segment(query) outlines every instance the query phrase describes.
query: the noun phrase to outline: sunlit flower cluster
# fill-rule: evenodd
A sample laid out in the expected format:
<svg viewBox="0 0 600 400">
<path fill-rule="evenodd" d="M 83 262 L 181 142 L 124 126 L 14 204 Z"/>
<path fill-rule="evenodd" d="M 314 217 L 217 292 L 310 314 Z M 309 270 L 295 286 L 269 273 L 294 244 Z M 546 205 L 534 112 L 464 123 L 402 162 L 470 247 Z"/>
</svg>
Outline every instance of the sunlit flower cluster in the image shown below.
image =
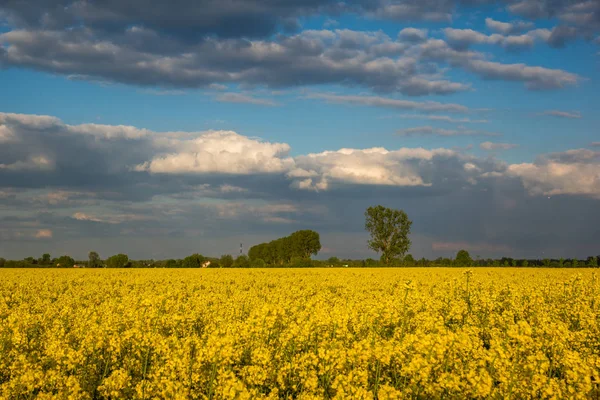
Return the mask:
<svg viewBox="0 0 600 400">
<path fill-rule="evenodd" d="M 595 398 L 600 395 L 600 284 L 594 270 L 528 269 L 408 269 L 130 270 L 0 270 L 0 399 L 36 398 L 41 399 L 267 399 L 290 398 L 306 399 L 501 398 L 528 399 Z"/>
</svg>

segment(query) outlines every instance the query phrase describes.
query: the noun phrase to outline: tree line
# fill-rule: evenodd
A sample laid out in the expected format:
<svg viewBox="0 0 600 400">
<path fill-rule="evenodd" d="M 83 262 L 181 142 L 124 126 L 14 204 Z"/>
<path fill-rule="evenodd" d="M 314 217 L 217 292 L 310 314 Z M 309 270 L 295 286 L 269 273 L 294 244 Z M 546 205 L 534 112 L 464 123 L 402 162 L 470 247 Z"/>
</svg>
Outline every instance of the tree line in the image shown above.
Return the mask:
<svg viewBox="0 0 600 400">
<path fill-rule="evenodd" d="M 370 259 L 362 260 L 340 260 L 336 256 L 324 261 L 310 259 L 312 255 L 317 255 L 321 248 L 320 237 L 317 232 L 310 230 L 299 230 L 285 237 L 251 247 L 247 255 L 241 255 L 234 259 L 231 255 L 224 255 L 219 258 L 206 257 L 196 253 L 182 259 L 152 260 L 131 260 L 124 254 L 114 255 L 103 261 L 95 251 L 89 253 L 87 261 L 77 261 L 67 255 L 52 259 L 49 253 L 43 254 L 41 258 L 28 257 L 23 260 L 6 260 L 0 257 L 0 268 L 50 267 L 129 268 L 252 268 L 275 267 L 430 267 L 443 266 L 472 267 L 555 267 L 560 268 L 597 267 L 600 262 L 600 256 L 590 256 L 586 260 L 572 259 L 517 259 L 505 257 L 498 259 L 473 259 L 466 249 L 458 251 L 455 258 L 438 258 L 434 260 L 421 259 L 417 260 L 407 253 L 411 245 L 409 236 L 412 224 L 404 210 L 396 210 L 379 205 L 367 208 L 365 212 L 365 228 L 371 236 L 367 243 L 368 247 L 381 255 L 379 260 Z"/>
<path fill-rule="evenodd" d="M 591 256 L 584 259 L 549 259 L 520 259 L 505 257 L 495 259 L 489 258 L 481 258 L 473 259 L 466 250 L 460 250 L 454 258 L 446 257 L 440 257 L 432 260 L 426 258 L 416 259 L 410 254 L 400 257 L 395 257 L 386 263 L 380 259 L 347 259 L 335 257 L 331 257 L 325 260 L 314 260 L 295 257 L 291 259 L 289 263 L 279 264 L 268 264 L 261 258 L 250 259 L 247 255 L 242 255 L 235 258 L 230 255 L 224 255 L 219 258 L 211 257 L 205 257 L 200 254 L 194 254 L 182 259 L 149 260 L 133 260 L 123 253 L 102 260 L 98 257 L 92 257 L 88 260 L 75 260 L 69 256 L 62 256 L 40 264 L 40 260 L 29 257 L 23 260 L 6 260 L 0 257 L 0 268 L 72 268 L 76 265 L 80 267 L 91 268 L 202 268 L 202 262 L 211 261 L 207 268 L 260 268 L 264 267 L 281 268 L 289 267 L 300 268 L 340 268 L 345 267 L 352 268 L 413 267 L 524 267 L 571 268 L 598 267 L 600 260 L 600 256 Z"/>
</svg>

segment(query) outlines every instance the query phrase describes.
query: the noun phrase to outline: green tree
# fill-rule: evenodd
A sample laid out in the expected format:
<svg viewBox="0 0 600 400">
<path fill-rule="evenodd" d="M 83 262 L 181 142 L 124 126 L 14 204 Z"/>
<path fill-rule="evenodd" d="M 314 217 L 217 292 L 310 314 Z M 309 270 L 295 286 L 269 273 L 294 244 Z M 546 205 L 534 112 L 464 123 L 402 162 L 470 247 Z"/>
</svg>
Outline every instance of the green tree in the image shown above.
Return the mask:
<svg viewBox="0 0 600 400">
<path fill-rule="evenodd" d="M 587 263 L 586 261 L 587 266 L 592 267 L 596 267 L 598 266 L 598 262 L 596 257 L 595 257 L 592 256 L 587 258 Z"/>
<path fill-rule="evenodd" d="M 3 258 L 0 258 L 0 268 L 3 268 L 5 266 L 6 262 L 7 261 Z"/>
<path fill-rule="evenodd" d="M 577 268 L 579 265 L 579 261 L 577 259 L 573 259 L 571 264 L 573 268 Z"/>
<path fill-rule="evenodd" d="M 565 262 L 564 258 L 560 258 L 558 264 L 558 265 L 560 268 L 564 267 L 564 262 Z"/>
<path fill-rule="evenodd" d="M 339 266 L 341 263 L 339 259 L 340 258 L 333 256 L 335 257 L 330 257 L 327 261 L 327 265 L 335 266 Z"/>
<path fill-rule="evenodd" d="M 234 262 L 233 267 L 238 268 L 249 268 L 250 266 L 249 258 L 245 255 L 241 255 L 237 257 Z"/>
<path fill-rule="evenodd" d="M 185 268 L 201 268 L 202 264 L 203 263 L 205 259 L 202 255 L 196 253 L 192 255 L 187 257 L 183 260 L 182 267 Z"/>
<path fill-rule="evenodd" d="M 100 268 L 102 265 L 102 263 L 98 253 L 94 251 L 90 251 L 88 255 L 88 267 L 93 268 Z"/>
<path fill-rule="evenodd" d="M 312 266 L 312 264 L 311 260 L 304 257 L 294 256 L 290 261 L 290 265 L 294 268 L 308 268 Z"/>
<path fill-rule="evenodd" d="M 546 267 L 550 267 L 551 263 L 551 260 L 547 258 L 546 258 L 541 262 L 543 262 L 543 266 Z"/>
<path fill-rule="evenodd" d="M 164 267 L 167 268 L 176 268 L 178 267 L 178 263 L 177 260 L 173 259 L 167 259 L 164 264 Z"/>
<path fill-rule="evenodd" d="M 56 261 L 55 266 L 65 268 L 71 268 L 74 266 L 75 262 L 73 258 L 67 255 L 64 255 L 56 259 Z"/>
<path fill-rule="evenodd" d="M 130 264 L 128 256 L 124 254 L 118 254 L 110 257 L 106 260 L 106 264 L 108 268 L 125 268 L 130 266 Z"/>
<path fill-rule="evenodd" d="M 403 263 L 409 266 L 411 266 L 415 264 L 415 260 L 411 254 L 409 254 L 405 256 L 403 260 Z"/>
<path fill-rule="evenodd" d="M 252 268 L 265 268 L 266 266 L 266 264 L 264 260 L 260 258 L 259 258 L 252 260 L 250 263 Z"/>
<path fill-rule="evenodd" d="M 467 267 L 471 265 L 472 264 L 472 260 L 467 250 L 461 250 L 457 253 L 455 261 L 455 265 L 462 267 Z"/>
<path fill-rule="evenodd" d="M 371 238 L 368 242 L 368 247 L 374 251 L 382 253 L 381 260 L 387 265 L 394 257 L 401 257 L 409 250 L 411 243 L 409 236 L 412 223 L 408 218 L 407 215 L 403 210 L 397 210 L 377 205 L 379 206 L 369 207 L 365 212 L 365 229 L 370 233 Z"/>
<path fill-rule="evenodd" d="M 220 259 L 220 265 L 224 268 L 230 268 L 233 266 L 234 262 L 234 260 L 232 256 L 227 254 L 228 255 L 222 255 Z"/>
<path fill-rule="evenodd" d="M 524 260 L 522 264 L 523 267 L 528 267 L 528 263 L 529 264 L 527 260 Z"/>
<path fill-rule="evenodd" d="M 46 265 L 50 265 L 51 263 L 51 255 L 47 253 L 44 253 L 39 261 L 39 264 Z"/>
<path fill-rule="evenodd" d="M 371 258 L 367 258 L 365 261 L 365 266 L 368 267 L 376 267 L 378 264 L 377 260 L 375 260 Z"/>
<path fill-rule="evenodd" d="M 318 233 L 314 231 L 310 230 L 302 230 L 294 232 L 290 236 L 290 244 L 292 248 L 292 252 L 294 256 L 301 257 L 306 259 L 310 259 L 311 255 L 317 255 L 321 248 L 320 237 Z"/>
</svg>

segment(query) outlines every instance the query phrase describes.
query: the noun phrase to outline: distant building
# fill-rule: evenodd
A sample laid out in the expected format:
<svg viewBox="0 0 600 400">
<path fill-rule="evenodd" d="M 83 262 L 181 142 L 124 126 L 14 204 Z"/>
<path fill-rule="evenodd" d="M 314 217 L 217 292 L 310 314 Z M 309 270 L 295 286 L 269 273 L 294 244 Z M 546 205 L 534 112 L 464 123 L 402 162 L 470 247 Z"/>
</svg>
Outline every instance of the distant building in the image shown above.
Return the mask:
<svg viewBox="0 0 600 400">
<path fill-rule="evenodd" d="M 203 268 L 207 268 L 211 263 L 211 261 L 204 261 L 203 263 L 202 261 L 201 267 Z"/>
</svg>

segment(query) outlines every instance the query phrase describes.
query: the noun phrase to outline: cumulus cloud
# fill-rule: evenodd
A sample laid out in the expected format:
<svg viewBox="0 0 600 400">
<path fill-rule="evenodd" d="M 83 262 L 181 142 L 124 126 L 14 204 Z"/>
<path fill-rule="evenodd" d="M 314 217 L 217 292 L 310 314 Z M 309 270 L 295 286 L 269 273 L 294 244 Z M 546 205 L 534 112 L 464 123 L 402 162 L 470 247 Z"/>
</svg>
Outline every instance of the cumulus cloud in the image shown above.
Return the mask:
<svg viewBox="0 0 600 400">
<path fill-rule="evenodd" d="M 518 21 L 504 22 L 498 21 L 488 17 L 485 20 L 486 27 L 491 30 L 499 33 L 504 35 L 508 35 L 519 34 L 527 30 L 531 29 L 534 25 L 531 21 Z"/>
<path fill-rule="evenodd" d="M 577 0 L 573 1 L 567 0 L 522 0 L 509 5 L 508 9 L 513 13 L 532 19 L 551 18 L 557 18 L 564 24 L 568 24 L 584 36 L 589 35 L 594 32 L 598 32 L 600 28 L 600 5 L 598 2 L 586 0 Z"/>
<path fill-rule="evenodd" d="M 171 140 L 157 145 L 166 147 L 162 151 L 166 153 L 155 157 L 150 161 L 135 166 L 135 171 L 148 171 L 152 173 L 175 174 L 198 173 L 234 174 L 281 173 L 287 170 L 293 163 L 293 159 L 288 157 L 290 146 L 283 143 L 269 143 L 246 137 L 231 131 L 212 131 L 181 140 Z"/>
<path fill-rule="evenodd" d="M 487 55 L 475 52 L 453 51 L 444 48 L 447 44 L 439 39 L 427 39 L 426 32 L 410 28 L 403 29 L 395 39 L 380 31 L 375 32 L 355 31 L 347 29 L 323 30 L 306 30 L 296 34 L 281 34 L 266 39 L 226 38 L 209 36 L 196 40 L 181 40 L 146 27 L 130 27 L 123 33 L 113 32 L 109 35 L 102 35 L 88 27 L 59 30 L 25 27 L 0 34 L 0 64 L 15 67 L 27 67 L 59 74 L 80 76 L 85 79 L 110 81 L 142 86 L 160 86 L 162 91 L 180 88 L 208 88 L 227 85 L 266 86 L 274 88 L 330 84 L 364 87 L 377 92 L 400 93 L 411 96 L 450 94 L 472 89 L 468 83 L 454 82 L 445 77 L 444 62 L 485 77 L 493 67 L 495 79 L 522 80 L 528 88 L 557 89 L 577 82 L 577 75 L 562 71 L 518 64 L 520 68 L 530 72 L 518 74 L 498 73 L 516 67 L 498 62 L 482 65 Z M 446 32 L 449 40 L 454 46 L 465 47 L 472 43 L 496 43 L 508 48 L 528 47 L 538 38 L 551 37 L 552 32 L 540 28 L 519 36 L 487 35 L 467 30 L 453 30 L 449 28 Z M 250 102 L 266 104 L 269 100 L 253 100 L 240 94 L 223 94 L 218 97 L 226 101 Z"/>
<path fill-rule="evenodd" d="M 484 142 L 479 145 L 479 147 L 483 150 L 491 151 L 500 150 L 509 150 L 518 147 L 518 145 L 517 144 L 505 143 L 495 143 L 491 142 L 487 141 L 489 142 Z"/>
<path fill-rule="evenodd" d="M 474 44 L 482 44 L 499 45 L 508 50 L 521 50 L 531 48 L 536 41 L 542 41 L 553 47 L 564 47 L 568 41 L 574 40 L 577 36 L 577 31 L 574 27 L 560 26 L 556 26 L 551 30 L 543 28 L 531 30 L 523 34 L 515 35 L 507 35 L 495 33 L 488 35 L 469 29 L 460 29 L 448 28 L 444 29 L 445 34 L 450 44 L 454 47 L 460 49 L 465 49 Z"/>
<path fill-rule="evenodd" d="M 498 133 L 484 131 L 478 130 L 473 130 L 461 128 L 455 129 L 448 129 L 438 128 L 430 126 L 420 126 L 418 127 L 414 127 L 401 129 L 396 132 L 398 135 L 405 136 L 421 136 L 425 135 L 448 136 L 499 136 Z"/>
<path fill-rule="evenodd" d="M 424 181 L 415 163 L 431 161 L 435 155 L 451 155 L 452 151 L 444 150 L 429 151 L 424 149 L 403 149 L 391 152 L 383 148 L 374 148 L 370 149 L 343 149 L 336 151 L 330 151 L 297 157 L 297 169 L 291 171 L 289 175 L 294 179 L 294 186 L 299 189 L 314 190 L 327 190 L 331 184 L 341 183 L 400 186 L 430 186 L 431 184 Z"/>
<path fill-rule="evenodd" d="M 528 66 L 524 64 L 503 64 L 495 62 L 480 60 L 470 60 L 465 64 L 465 68 L 479 75 L 484 79 L 518 81 L 524 82 L 526 87 L 535 90 L 542 90 L 555 89 L 577 84 L 581 80 L 578 75 L 561 70 Z"/>
<path fill-rule="evenodd" d="M 393 39 L 381 32 L 361 32 L 344 29 L 315 31 L 309 30 L 290 36 L 281 35 L 271 40 L 261 40 L 205 38 L 199 41 L 171 43 L 169 37 L 156 34 L 150 39 L 138 36 L 147 34 L 146 30 L 129 31 L 123 36 L 114 35 L 103 40 L 85 29 L 59 31 L 22 29 L 0 34 L 0 43 L 4 43 L 4 51 L 0 53 L 0 63 L 9 66 L 27 67 L 68 75 L 75 74 L 143 86 L 156 85 L 180 88 L 209 87 L 216 84 L 264 85 L 272 87 L 285 87 L 324 84 L 358 85 L 380 91 L 398 92 L 410 95 L 445 94 L 466 90 L 469 86 L 444 79 L 421 71 L 419 60 L 401 56 L 409 45 Z"/>
<path fill-rule="evenodd" d="M 507 64 L 486 60 L 482 53 L 454 49 L 441 39 L 430 39 L 414 49 L 418 57 L 439 62 L 446 62 L 453 66 L 459 67 L 477 75 L 484 79 L 497 80 L 515 81 L 524 83 L 525 87 L 532 90 L 541 90 L 558 89 L 579 83 L 581 79 L 579 75 L 558 69 L 551 69 L 538 66 L 530 66 L 522 63 L 512 64 Z"/>
<path fill-rule="evenodd" d="M 562 118 L 574 119 L 578 119 L 582 118 L 582 116 L 580 112 L 571 112 L 556 110 L 549 110 L 538 114 L 538 115 L 551 116 Z"/>
<path fill-rule="evenodd" d="M 534 42 L 534 37 L 531 35 L 507 36 L 496 34 L 488 35 L 469 29 L 463 29 L 445 28 L 444 31 L 446 37 L 450 45 L 459 49 L 465 49 L 474 44 L 487 44 L 500 45 L 505 48 L 510 49 L 529 48 L 533 46 Z"/>
<path fill-rule="evenodd" d="M 402 41 L 405 41 L 413 43 L 417 43 L 422 42 L 426 40 L 428 35 L 428 30 L 426 29 L 409 28 L 411 27 L 402 29 L 398 34 L 398 38 Z"/>
<path fill-rule="evenodd" d="M 196 251 L 217 255 L 227 252 L 228 243 L 248 242 L 248 237 L 262 241 L 285 235 L 296 229 L 315 229 L 330 237 L 341 231 L 364 236 L 362 213 L 372 202 L 405 209 L 415 222 L 415 235 L 429 238 L 424 242 L 418 240 L 425 256 L 430 255 L 431 243 L 489 243 L 522 251 L 579 246 L 585 251 L 597 245 L 590 240 L 598 223 L 597 209 L 600 190 L 598 182 L 599 152 L 578 150 L 548 155 L 533 162 L 510 165 L 490 157 L 479 158 L 458 150 L 411 148 L 342 149 L 290 157 L 288 145 L 261 140 L 226 131 L 188 132 L 156 132 L 139 128 L 107 127 L 104 134 L 102 125 L 70 125 L 51 117 L 1 114 L 2 126 L 8 126 L 16 139 L 0 146 L 0 157 L 5 165 L 29 158 L 31 154 L 42 154 L 55 160 L 52 171 L 0 169 L 0 244 L 2 253 L 17 257 L 45 251 L 35 240 L 39 231 L 51 230 L 53 241 L 74 255 L 93 239 L 98 251 L 112 255 L 125 247 L 132 257 L 171 257 Z M 162 173 L 150 171 L 152 163 L 170 157 L 174 162 Z M 538 221 L 557 223 L 564 229 L 548 238 L 550 227 Z M 213 167 L 193 156 L 204 152 L 207 159 L 222 154 L 222 160 L 212 159 Z M 573 208 L 587 220 L 587 224 L 574 223 L 570 218 Z M 178 154 L 186 161 L 179 164 Z M 134 167 L 146 164 L 140 171 Z"/>
<path fill-rule="evenodd" d="M 540 157 L 536 162 L 508 165 L 507 173 L 511 176 L 519 177 L 522 181 L 525 188 L 533 195 L 585 195 L 600 199 L 600 152 L 583 149 L 577 149 L 559 153 L 554 153 L 544 157 Z"/>
</svg>

